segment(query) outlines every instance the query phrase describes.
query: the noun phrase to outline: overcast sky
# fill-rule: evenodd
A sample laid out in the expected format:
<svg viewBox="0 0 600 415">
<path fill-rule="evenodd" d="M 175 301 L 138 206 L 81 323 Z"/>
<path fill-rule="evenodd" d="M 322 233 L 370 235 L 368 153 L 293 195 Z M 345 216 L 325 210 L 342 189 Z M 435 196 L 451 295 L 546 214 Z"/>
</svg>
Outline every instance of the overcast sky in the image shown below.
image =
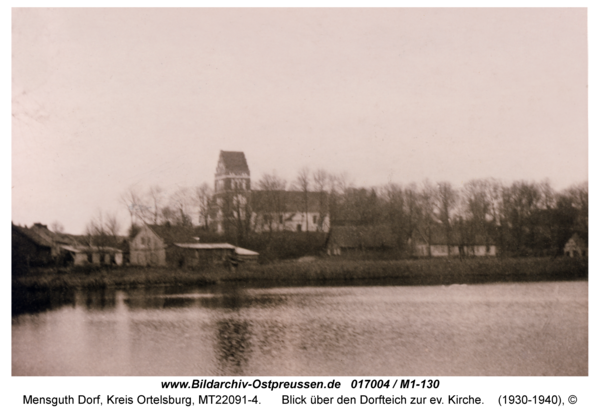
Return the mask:
<svg viewBox="0 0 600 415">
<path fill-rule="evenodd" d="M 557 191 L 588 178 L 586 9 L 13 9 L 12 20 L 12 221 L 21 224 L 61 222 L 69 233 L 83 233 L 86 222 L 100 210 L 120 213 L 123 233 L 129 224 L 127 211 L 118 196 L 133 185 L 143 190 L 154 183 L 169 191 L 213 181 L 219 150 L 244 151 L 255 183 L 265 173 L 275 172 L 291 182 L 302 167 L 348 173 L 357 186 L 382 185 L 389 182 L 449 181 L 458 186 L 471 179 L 493 177 L 506 181 L 548 179 Z"/>
</svg>

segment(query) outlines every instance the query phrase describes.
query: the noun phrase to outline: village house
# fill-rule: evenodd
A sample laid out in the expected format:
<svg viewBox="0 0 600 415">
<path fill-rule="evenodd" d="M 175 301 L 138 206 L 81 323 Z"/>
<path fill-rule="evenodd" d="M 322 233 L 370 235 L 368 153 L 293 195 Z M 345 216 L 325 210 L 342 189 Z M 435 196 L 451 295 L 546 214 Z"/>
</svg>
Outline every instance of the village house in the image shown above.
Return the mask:
<svg viewBox="0 0 600 415">
<path fill-rule="evenodd" d="M 240 248 L 227 243 L 201 243 L 198 237 L 193 229 L 179 226 L 163 225 L 150 225 L 144 224 L 139 232 L 130 242 L 130 261 L 131 265 L 153 266 L 202 267 L 235 263 L 239 260 L 255 261 L 258 256 L 258 253 Z"/>
<path fill-rule="evenodd" d="M 12 256 L 13 268 L 21 268 L 25 269 L 29 267 L 46 266 L 54 263 L 58 253 L 58 247 L 54 240 L 52 232 L 44 225 L 37 223 L 30 228 L 23 227 L 12 224 Z"/>
<path fill-rule="evenodd" d="M 588 255 L 588 250 L 586 242 L 576 233 L 566 242 L 564 249 L 564 255 L 571 257 L 583 257 Z"/>
<path fill-rule="evenodd" d="M 496 256 L 497 252 L 496 245 L 492 242 L 488 242 L 480 235 L 461 236 L 454 228 L 450 233 L 450 238 L 449 242 L 446 233 L 440 226 L 434 226 L 429 233 L 418 231 L 414 241 L 414 254 L 419 257 L 475 256 Z"/>
<path fill-rule="evenodd" d="M 122 250 L 112 247 L 103 247 L 78 245 L 74 246 L 68 245 L 61 246 L 62 262 L 63 265 L 73 265 L 77 266 L 90 265 L 114 265 L 121 266 L 124 262 L 124 256 Z"/>
<path fill-rule="evenodd" d="M 174 265 L 180 267 L 202 267 L 218 265 L 222 265 L 237 264 L 237 260 L 235 256 L 236 247 L 227 243 L 175 243 L 173 247 L 168 251 L 167 260 L 169 265 Z"/>
<path fill-rule="evenodd" d="M 164 225 L 150 225 L 144 224 L 140 230 L 130 242 L 130 264 L 146 266 L 148 265 L 157 266 L 167 266 L 167 249 L 173 249 L 175 243 L 196 243 L 195 235 L 191 229 L 178 226 Z"/>
<path fill-rule="evenodd" d="M 89 246 L 89 239 L 85 237 L 52 232 L 45 224 L 36 223 L 30 228 L 12 225 L 12 247 L 13 263 L 23 268 L 43 266 L 69 266 L 74 265 L 78 266 L 91 264 L 98 265 L 123 265 L 123 251 L 114 247 L 107 247 Z"/>
<path fill-rule="evenodd" d="M 245 223 L 248 229 L 258 232 L 277 231 L 318 232 L 329 232 L 329 218 L 326 193 L 277 190 L 253 190 L 250 171 L 244 152 L 220 151 L 215 177 L 215 204 L 211 220 L 213 229 L 218 233 L 225 233 L 228 221 L 236 224 Z"/>
<path fill-rule="evenodd" d="M 350 252 L 358 250 L 377 250 L 390 249 L 396 247 L 396 241 L 389 227 L 384 225 L 374 226 L 345 225 L 343 226 L 332 226 L 326 242 L 326 250 L 328 255 L 341 255 L 345 252 Z"/>
</svg>

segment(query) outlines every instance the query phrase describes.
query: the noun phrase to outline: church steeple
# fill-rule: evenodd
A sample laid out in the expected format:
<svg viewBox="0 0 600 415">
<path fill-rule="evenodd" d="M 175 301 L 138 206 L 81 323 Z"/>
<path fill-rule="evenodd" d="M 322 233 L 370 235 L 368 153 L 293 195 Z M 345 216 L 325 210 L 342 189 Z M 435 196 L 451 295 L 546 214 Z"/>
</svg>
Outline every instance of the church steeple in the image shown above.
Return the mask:
<svg viewBox="0 0 600 415">
<path fill-rule="evenodd" d="M 215 194 L 221 193 L 234 190 L 243 191 L 247 191 L 251 190 L 251 186 L 250 171 L 243 152 L 225 151 L 221 151 L 220 154 L 215 175 Z"/>
</svg>

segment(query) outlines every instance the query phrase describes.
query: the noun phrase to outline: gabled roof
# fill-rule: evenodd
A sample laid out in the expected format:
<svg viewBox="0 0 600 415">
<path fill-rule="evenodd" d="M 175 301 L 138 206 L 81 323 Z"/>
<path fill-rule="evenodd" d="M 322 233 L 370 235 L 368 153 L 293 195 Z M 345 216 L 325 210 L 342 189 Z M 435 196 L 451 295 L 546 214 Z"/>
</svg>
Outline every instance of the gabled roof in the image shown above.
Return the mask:
<svg viewBox="0 0 600 415">
<path fill-rule="evenodd" d="M 37 245 L 44 247 L 53 247 L 55 244 L 55 234 L 51 231 L 44 225 L 39 224 L 35 224 L 30 228 L 23 227 L 12 224 L 12 228 L 20 233 L 25 236 Z"/>
<path fill-rule="evenodd" d="M 443 227 L 434 224 L 429 230 L 425 229 L 416 229 L 415 239 L 418 244 L 443 245 L 459 245 L 461 240 L 459 233 L 455 229 L 451 229 L 450 234 L 450 241 L 447 240 L 447 236 L 446 231 Z"/>
<path fill-rule="evenodd" d="M 76 253 L 87 253 L 100 252 L 105 253 L 109 252 L 116 253 L 122 253 L 122 250 L 115 248 L 111 247 L 83 246 L 73 246 L 65 245 L 60 248 L 66 251 Z"/>
<path fill-rule="evenodd" d="M 224 170 L 223 174 L 245 174 L 250 175 L 250 173 L 247 162 L 245 156 L 243 152 L 231 151 L 221 151 L 220 153 L 219 162 L 222 163 Z"/>
<path fill-rule="evenodd" d="M 581 238 L 578 233 L 574 233 L 571 238 L 567 241 L 566 246 L 570 244 L 572 244 L 579 247 L 586 248 L 587 244 L 584 239 Z"/>
<path fill-rule="evenodd" d="M 308 212 L 318 212 L 323 208 L 326 212 L 328 208 L 328 197 L 327 193 L 313 192 L 291 191 L 280 190 L 272 191 L 256 190 L 252 192 L 252 206 L 259 212 L 277 212 L 277 211 L 290 213 L 301 212 L 305 212 L 305 207 L 306 201 L 308 206 Z M 321 199 L 323 203 L 323 207 L 321 207 Z"/>
<path fill-rule="evenodd" d="M 89 236 L 83 235 L 75 235 L 59 233 L 56 233 L 56 242 L 63 245 L 69 245 L 73 246 L 82 245 L 88 245 L 89 241 Z"/>
<path fill-rule="evenodd" d="M 188 228 L 179 226 L 165 225 L 145 225 L 151 230 L 166 244 L 183 243 L 197 243 L 197 236 L 193 229 Z"/>
<path fill-rule="evenodd" d="M 249 250 L 244 248 L 239 247 L 235 247 L 235 252 L 237 255 L 244 256 L 259 256 L 259 253 L 254 251 Z"/>
<path fill-rule="evenodd" d="M 396 242 L 393 234 L 388 226 L 382 225 L 377 226 L 345 226 L 333 227 L 330 232 L 327 245 L 336 245 L 342 248 L 357 248 L 361 247 L 366 248 L 391 247 L 396 246 Z"/>
<path fill-rule="evenodd" d="M 57 246 L 70 248 L 68 249 L 84 250 L 88 248 L 90 243 L 90 236 L 84 235 L 75 235 L 53 232 L 47 228 L 47 226 L 36 222 L 32 227 L 29 228 L 17 226 L 13 224 L 13 228 L 30 239 L 32 241 L 39 246 L 52 248 Z M 126 238 L 121 236 L 107 238 L 108 240 L 104 242 L 110 242 L 110 239 L 114 239 L 115 243 L 109 247 L 116 248 L 126 240 Z M 103 248 L 109 248 L 108 244 Z"/>
<path fill-rule="evenodd" d="M 188 249 L 199 249 L 203 250 L 218 249 L 228 249 L 233 250 L 237 248 L 231 244 L 225 243 L 175 243 L 174 245 L 181 248 Z"/>
<path fill-rule="evenodd" d="M 428 233 L 426 229 L 417 229 L 415 240 L 417 244 L 428 244 L 428 239 L 431 238 L 429 245 L 452 245 L 475 246 L 482 246 L 486 245 L 485 236 L 481 234 L 465 231 L 461 234 L 460 230 L 455 226 L 452 227 L 450 231 L 450 240 L 448 243 L 446 231 L 442 225 L 434 223 Z M 487 245 L 495 245 L 491 237 Z"/>
</svg>

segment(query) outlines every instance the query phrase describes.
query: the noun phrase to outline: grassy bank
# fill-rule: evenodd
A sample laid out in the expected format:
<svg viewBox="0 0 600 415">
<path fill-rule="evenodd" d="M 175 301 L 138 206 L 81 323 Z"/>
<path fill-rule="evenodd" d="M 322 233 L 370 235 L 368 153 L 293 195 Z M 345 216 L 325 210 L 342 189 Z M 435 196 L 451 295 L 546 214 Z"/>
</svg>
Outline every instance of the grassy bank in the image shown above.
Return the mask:
<svg viewBox="0 0 600 415">
<path fill-rule="evenodd" d="M 13 278 L 13 287 L 31 290 L 67 290 L 75 288 L 94 288 L 117 287 L 125 288 L 146 285 L 207 285 L 217 283 L 228 271 L 224 269 L 214 269 L 207 272 L 203 272 L 186 269 L 154 268 L 148 267 L 133 267 L 128 267 L 88 269 L 82 270 L 78 269 L 56 272 L 48 272 Z"/>
<path fill-rule="evenodd" d="M 306 281 L 341 280 L 351 281 L 356 280 L 395 279 L 399 284 L 413 285 L 452 284 L 467 284 L 493 282 L 576 280 L 588 278 L 588 261 L 566 258 L 514 258 L 506 259 L 488 258 L 460 260 L 454 259 L 432 259 L 381 261 L 359 261 L 332 259 L 303 263 L 281 263 L 258 267 L 243 269 L 236 273 L 224 275 L 226 280 L 275 280 L 279 281 L 294 280 Z"/>
<path fill-rule="evenodd" d="M 581 280 L 588 277 L 588 259 L 561 258 L 471 258 L 464 260 L 454 259 L 382 260 L 378 261 L 354 260 L 343 258 L 324 258 L 309 262 L 298 262 L 294 261 L 274 263 L 265 265 L 249 265 L 239 267 L 235 273 L 222 268 L 215 268 L 204 270 L 129 267 L 106 269 L 49 273 L 14 278 L 14 287 L 30 290 L 117 287 L 130 287 L 144 285 L 191 285 L 200 286 L 224 282 L 269 281 L 277 284 L 322 282 L 331 281 L 360 281 L 366 283 L 370 280 L 390 279 L 399 284 L 413 285 L 458 284 L 466 284 L 494 282 Z"/>
</svg>

